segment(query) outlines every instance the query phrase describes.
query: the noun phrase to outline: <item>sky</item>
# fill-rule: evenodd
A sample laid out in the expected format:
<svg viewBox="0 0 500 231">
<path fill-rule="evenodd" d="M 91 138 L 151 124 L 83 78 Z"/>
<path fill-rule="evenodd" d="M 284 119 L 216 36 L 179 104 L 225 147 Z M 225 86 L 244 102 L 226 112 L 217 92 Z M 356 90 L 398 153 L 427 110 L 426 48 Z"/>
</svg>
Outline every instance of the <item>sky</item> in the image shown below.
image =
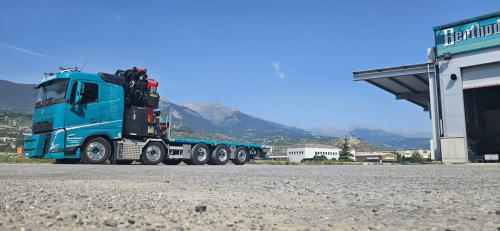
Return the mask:
<svg viewBox="0 0 500 231">
<path fill-rule="evenodd" d="M 162 96 L 179 104 L 190 102 L 217 102 L 261 118 L 303 128 L 323 126 L 370 125 L 389 130 L 431 131 L 429 115 L 420 107 L 406 101 L 396 100 L 394 96 L 367 83 L 352 81 L 352 71 L 425 62 L 427 48 L 434 45 L 433 26 L 493 12 L 500 9 L 500 1 L 475 0 L 473 5 L 470 1 L 431 0 L 407 1 L 394 0 L 334 1 L 253 0 L 169 1 L 42 1 L 2 0 L 0 6 L 0 79 L 24 83 L 37 83 L 45 72 L 57 71 L 58 66 L 80 66 L 86 72 L 108 72 L 138 66 L 148 67 L 148 74 L 160 82 L 159 90 Z"/>
</svg>

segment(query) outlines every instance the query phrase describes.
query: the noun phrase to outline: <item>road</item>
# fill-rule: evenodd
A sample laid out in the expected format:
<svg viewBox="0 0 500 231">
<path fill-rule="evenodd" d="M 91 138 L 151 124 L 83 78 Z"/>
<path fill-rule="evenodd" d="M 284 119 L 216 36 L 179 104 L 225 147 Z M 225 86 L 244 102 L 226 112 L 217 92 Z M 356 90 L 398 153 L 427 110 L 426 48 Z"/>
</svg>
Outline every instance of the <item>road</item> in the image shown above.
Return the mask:
<svg viewBox="0 0 500 231">
<path fill-rule="evenodd" d="M 121 229 L 158 230 L 432 230 L 500 230 L 500 165 L 494 164 L 391 166 L 387 165 L 355 166 L 268 166 L 260 165 L 228 166 L 140 166 L 24 164 L 0 164 L 0 230 L 86 230 L 93 229 L 116 230 Z"/>
</svg>

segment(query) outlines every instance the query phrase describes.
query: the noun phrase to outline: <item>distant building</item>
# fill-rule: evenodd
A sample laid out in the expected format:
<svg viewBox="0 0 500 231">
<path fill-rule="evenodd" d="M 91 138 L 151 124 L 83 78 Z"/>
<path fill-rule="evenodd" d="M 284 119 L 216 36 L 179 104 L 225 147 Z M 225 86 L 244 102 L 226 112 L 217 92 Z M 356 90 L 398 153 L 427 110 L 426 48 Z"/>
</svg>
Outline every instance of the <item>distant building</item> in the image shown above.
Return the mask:
<svg viewBox="0 0 500 231">
<path fill-rule="evenodd" d="M 411 157 L 413 153 L 417 152 L 421 157 L 425 159 L 429 159 L 434 160 L 434 156 L 431 150 L 417 149 L 411 149 L 407 150 L 398 150 L 397 152 L 401 154 L 403 156 L 407 158 Z"/>
<path fill-rule="evenodd" d="M 378 162 L 382 161 L 383 162 L 393 162 L 397 161 L 397 155 L 393 153 L 387 152 L 357 152 L 355 158 L 356 156 L 356 161 L 367 162 Z"/>
<path fill-rule="evenodd" d="M 289 148 L 286 152 L 288 157 L 290 161 L 295 162 L 301 162 L 304 160 L 310 160 L 314 158 L 316 156 L 324 156 L 328 159 L 334 159 L 339 160 L 339 156 L 341 149 L 337 148 L 329 148 L 309 147 L 305 147 L 301 148 Z M 355 154 L 355 150 L 350 150 L 353 155 Z"/>
</svg>

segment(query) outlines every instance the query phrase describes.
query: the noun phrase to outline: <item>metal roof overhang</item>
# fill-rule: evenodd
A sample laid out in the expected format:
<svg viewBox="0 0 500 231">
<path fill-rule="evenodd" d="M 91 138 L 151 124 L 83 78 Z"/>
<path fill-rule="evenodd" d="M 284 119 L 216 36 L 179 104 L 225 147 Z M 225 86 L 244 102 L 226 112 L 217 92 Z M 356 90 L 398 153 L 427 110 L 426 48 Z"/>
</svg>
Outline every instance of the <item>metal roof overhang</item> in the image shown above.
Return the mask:
<svg viewBox="0 0 500 231">
<path fill-rule="evenodd" d="M 353 77 L 355 81 L 365 81 L 395 95 L 396 99 L 404 99 L 420 106 L 426 111 L 428 111 L 430 103 L 429 82 L 429 72 L 434 73 L 433 63 L 423 63 L 421 64 L 417 64 L 369 70 L 353 72 Z"/>
</svg>

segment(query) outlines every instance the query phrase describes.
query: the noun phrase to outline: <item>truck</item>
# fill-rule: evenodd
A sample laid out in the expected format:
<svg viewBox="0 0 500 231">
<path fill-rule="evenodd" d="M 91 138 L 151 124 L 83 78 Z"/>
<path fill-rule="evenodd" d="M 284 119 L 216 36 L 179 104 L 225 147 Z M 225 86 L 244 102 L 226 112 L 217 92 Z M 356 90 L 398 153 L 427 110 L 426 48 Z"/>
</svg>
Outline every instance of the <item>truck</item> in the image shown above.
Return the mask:
<svg viewBox="0 0 500 231">
<path fill-rule="evenodd" d="M 189 165 L 201 165 L 206 164 L 223 165 L 231 161 L 237 165 L 243 165 L 253 158 L 267 156 L 272 150 L 271 146 L 250 143 L 178 138 L 171 136 L 171 124 L 172 113 L 162 113 L 159 109 L 158 82 L 149 77 L 145 68 L 136 67 L 126 70 L 117 70 L 114 74 L 104 73 L 85 73 L 77 68 L 62 68 L 56 73 L 46 73 L 42 81 L 34 88 L 40 91 L 32 115 L 32 134 L 24 138 L 23 157 L 55 159 L 57 163 L 72 163 L 101 164 L 109 162 L 113 164 L 130 164 L 137 160 L 146 165 L 155 165 L 161 163 L 168 165 L 175 165 L 183 162 Z"/>
</svg>

